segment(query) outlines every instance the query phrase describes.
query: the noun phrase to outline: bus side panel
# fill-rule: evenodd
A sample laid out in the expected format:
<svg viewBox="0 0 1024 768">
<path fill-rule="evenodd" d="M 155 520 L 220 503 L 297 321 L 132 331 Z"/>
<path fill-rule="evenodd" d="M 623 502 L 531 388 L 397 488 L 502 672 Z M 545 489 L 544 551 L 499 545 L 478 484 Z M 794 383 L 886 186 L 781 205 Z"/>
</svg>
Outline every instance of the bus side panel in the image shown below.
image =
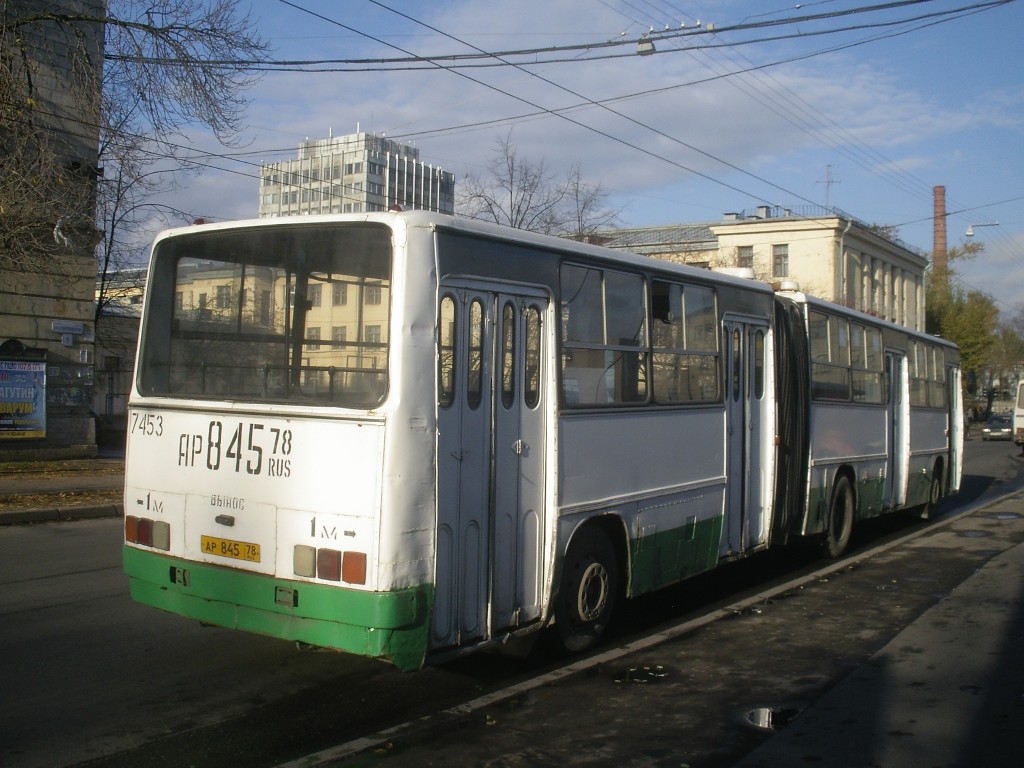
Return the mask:
<svg viewBox="0 0 1024 768">
<path fill-rule="evenodd" d="M 637 595 L 658 589 L 715 567 L 718 560 L 719 543 L 722 539 L 724 516 L 711 514 L 709 517 L 702 501 L 709 495 L 713 497 L 718 492 L 712 485 L 700 489 L 644 502 L 638 510 L 631 549 L 631 566 L 630 595 Z"/>
<path fill-rule="evenodd" d="M 933 473 L 937 460 L 944 460 L 948 453 L 948 411 L 936 409 L 911 408 L 911 429 L 910 462 L 907 495 L 907 507 L 919 506 L 927 502 Z"/>
<path fill-rule="evenodd" d="M 887 416 L 884 408 L 817 401 L 811 404 L 811 457 L 808 514 L 804 526 L 804 533 L 823 532 L 836 474 L 840 467 L 856 467 L 856 519 L 881 514 L 885 479 L 887 471 L 886 444 Z"/>
<path fill-rule="evenodd" d="M 723 409 L 717 407 L 622 413 L 579 413 L 561 417 L 559 441 L 560 514 L 612 511 L 622 518 L 629 535 L 630 595 L 640 594 L 713 567 L 717 561 L 723 526 L 725 491 L 725 425 Z M 644 446 L 657 446 L 657 450 L 644 451 Z"/>
</svg>

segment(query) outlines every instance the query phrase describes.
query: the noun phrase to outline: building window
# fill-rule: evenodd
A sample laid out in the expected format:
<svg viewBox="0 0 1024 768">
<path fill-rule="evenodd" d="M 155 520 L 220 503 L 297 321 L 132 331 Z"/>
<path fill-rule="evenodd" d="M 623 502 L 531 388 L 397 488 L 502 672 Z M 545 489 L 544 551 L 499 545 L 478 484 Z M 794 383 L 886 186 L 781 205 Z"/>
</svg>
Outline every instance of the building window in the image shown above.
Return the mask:
<svg viewBox="0 0 1024 768">
<path fill-rule="evenodd" d="M 317 307 L 321 306 L 322 294 L 322 284 L 318 283 L 310 283 L 307 287 L 307 300 L 310 307 Z"/>
<path fill-rule="evenodd" d="M 737 266 L 740 268 L 753 268 L 753 246 L 739 246 L 737 250 Z"/>
<path fill-rule="evenodd" d="M 311 327 L 306 329 L 306 337 L 307 341 L 306 348 L 309 350 L 319 350 L 320 346 L 319 342 L 320 340 L 320 327 Z"/>
<path fill-rule="evenodd" d="M 341 306 L 347 303 L 347 283 L 334 283 L 332 290 L 332 304 L 335 306 Z"/>
<path fill-rule="evenodd" d="M 773 266 L 773 277 L 788 277 L 789 268 L 788 257 L 788 244 L 777 244 L 772 246 Z"/>
<path fill-rule="evenodd" d="M 379 285 L 367 285 L 365 288 L 365 299 L 364 303 L 367 305 L 379 305 L 381 302 L 381 286 Z"/>
<path fill-rule="evenodd" d="M 271 296 L 270 291 L 264 289 L 259 292 L 257 299 L 257 303 L 255 311 L 256 323 L 265 326 L 269 326 L 271 318 Z"/>
</svg>

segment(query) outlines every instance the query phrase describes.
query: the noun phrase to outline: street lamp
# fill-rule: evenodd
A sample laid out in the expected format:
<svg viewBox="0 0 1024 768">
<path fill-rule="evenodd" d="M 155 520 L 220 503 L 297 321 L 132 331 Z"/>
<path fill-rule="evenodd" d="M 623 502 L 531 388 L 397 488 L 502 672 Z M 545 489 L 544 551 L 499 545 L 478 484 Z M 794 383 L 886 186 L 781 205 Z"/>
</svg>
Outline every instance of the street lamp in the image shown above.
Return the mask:
<svg viewBox="0 0 1024 768">
<path fill-rule="evenodd" d="M 964 235 L 969 238 L 974 236 L 974 227 L 985 227 L 998 226 L 998 222 L 991 223 L 973 224 L 968 226 Z"/>
</svg>

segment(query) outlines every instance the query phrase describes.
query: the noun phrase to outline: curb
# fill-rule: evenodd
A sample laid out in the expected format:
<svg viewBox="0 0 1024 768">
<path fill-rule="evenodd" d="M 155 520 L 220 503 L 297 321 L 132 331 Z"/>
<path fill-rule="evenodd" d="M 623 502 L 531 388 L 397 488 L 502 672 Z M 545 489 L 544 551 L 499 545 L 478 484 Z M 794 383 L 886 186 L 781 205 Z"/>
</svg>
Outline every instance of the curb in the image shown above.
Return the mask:
<svg viewBox="0 0 1024 768">
<path fill-rule="evenodd" d="M 49 522 L 64 522 L 85 519 L 94 519 L 124 516 L 123 503 L 109 503 L 111 504 L 52 507 L 5 511 L 0 511 L 0 526 Z"/>
</svg>

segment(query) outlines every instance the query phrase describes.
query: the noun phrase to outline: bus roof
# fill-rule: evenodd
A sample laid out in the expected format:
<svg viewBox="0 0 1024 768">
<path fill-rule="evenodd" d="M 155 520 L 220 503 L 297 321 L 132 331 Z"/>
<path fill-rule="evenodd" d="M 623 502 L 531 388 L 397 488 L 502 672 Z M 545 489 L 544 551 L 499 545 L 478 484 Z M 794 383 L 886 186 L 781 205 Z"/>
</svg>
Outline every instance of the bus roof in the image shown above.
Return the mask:
<svg viewBox="0 0 1024 768">
<path fill-rule="evenodd" d="M 752 291 L 770 294 L 774 291 L 769 283 L 714 270 L 678 263 L 598 245 L 453 215 L 422 211 L 400 212 L 349 213 L 270 217 L 209 223 L 205 222 L 164 230 L 156 236 L 153 246 L 165 239 L 207 232 L 275 226 L 296 226 L 331 223 L 380 223 L 395 229 L 428 228 L 529 245 L 566 254 L 578 254 L 583 257 L 644 270 L 666 272 L 718 283 L 739 286 Z"/>
</svg>

